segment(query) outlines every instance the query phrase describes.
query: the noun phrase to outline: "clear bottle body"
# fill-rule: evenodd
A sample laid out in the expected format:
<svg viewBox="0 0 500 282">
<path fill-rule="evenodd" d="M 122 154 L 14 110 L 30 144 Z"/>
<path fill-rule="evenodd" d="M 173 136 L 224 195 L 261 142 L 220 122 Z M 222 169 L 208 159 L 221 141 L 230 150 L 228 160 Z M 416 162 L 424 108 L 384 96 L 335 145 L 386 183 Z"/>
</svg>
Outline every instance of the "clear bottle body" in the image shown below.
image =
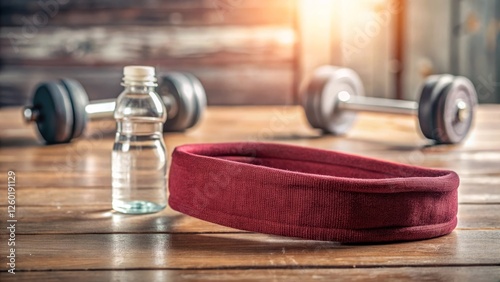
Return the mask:
<svg viewBox="0 0 500 282">
<path fill-rule="evenodd" d="M 112 153 L 112 205 L 114 210 L 122 213 L 133 214 L 138 214 L 158 212 L 166 207 L 166 169 L 167 163 L 166 150 L 162 134 L 162 130 L 166 117 L 166 111 L 161 99 L 152 86 L 144 86 L 140 84 L 133 86 L 125 84 L 125 89 L 120 95 L 117 100 L 114 116 L 117 123 L 117 130 Z"/>
</svg>

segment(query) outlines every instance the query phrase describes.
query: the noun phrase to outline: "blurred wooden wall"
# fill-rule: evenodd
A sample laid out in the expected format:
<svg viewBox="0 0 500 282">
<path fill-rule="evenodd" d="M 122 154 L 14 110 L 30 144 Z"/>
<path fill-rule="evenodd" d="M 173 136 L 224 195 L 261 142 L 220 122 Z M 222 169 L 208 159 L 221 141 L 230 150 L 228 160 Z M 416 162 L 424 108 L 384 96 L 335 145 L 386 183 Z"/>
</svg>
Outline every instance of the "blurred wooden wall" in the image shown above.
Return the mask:
<svg viewBox="0 0 500 282">
<path fill-rule="evenodd" d="M 460 5 L 457 17 L 458 21 L 454 26 L 454 31 L 458 48 L 456 52 L 458 58 L 456 68 L 458 73 L 469 77 L 475 84 L 480 102 L 487 103 L 500 103 L 500 0 L 468 0 L 459 2 Z"/>
<path fill-rule="evenodd" d="M 253 0 L 148 0 L 144 1 L 90 0 L 0 0 L 0 105 L 27 103 L 33 89 L 38 82 L 51 78 L 70 77 L 80 80 L 92 99 L 116 97 L 120 91 L 121 70 L 124 65 L 135 64 L 153 65 L 160 71 L 188 71 L 199 77 L 206 89 L 210 105 L 285 105 L 296 104 L 300 101 L 299 93 L 305 89 L 316 67 L 326 64 L 350 67 L 359 73 L 368 96 L 417 100 L 419 87 L 427 75 L 438 73 L 466 74 L 475 84 L 482 102 L 500 102 L 500 0 Z"/>
<path fill-rule="evenodd" d="M 407 17 L 405 31 L 407 39 L 406 45 L 405 68 L 404 82 L 405 86 L 403 90 L 405 98 L 410 99 L 418 98 L 418 91 L 419 87 L 427 75 L 432 74 L 449 73 L 466 76 L 474 82 L 478 95 L 479 101 L 483 103 L 500 103 L 500 0 L 421 0 L 417 1 L 405 0 L 407 4 Z"/>
<path fill-rule="evenodd" d="M 152 65 L 160 71 L 188 71 L 199 77 L 206 89 L 209 104 L 215 105 L 258 104 L 291 104 L 294 100 L 294 87 L 296 41 L 295 26 L 295 0 L 148 0 L 144 1 L 86 0 L 0 0 L 0 105 L 26 103 L 35 85 L 40 81 L 60 77 L 72 77 L 82 82 L 91 99 L 116 97 L 121 91 L 120 81 L 122 66 L 131 64 Z"/>
<path fill-rule="evenodd" d="M 398 58 L 394 57 L 393 49 L 395 18 L 401 14 L 397 4 L 400 0 L 172 0 L 125 1 L 105 0 L 18 0 L 14 1 L 0 0 L 0 60 L 0 104 L 27 102 L 31 91 L 39 81 L 65 76 L 80 80 L 92 99 L 116 97 L 120 90 L 121 67 L 128 64 L 146 64 L 156 66 L 160 71 L 177 70 L 192 72 L 199 77 L 206 89 L 210 105 L 287 105 L 300 103 L 299 93 L 304 90 L 316 68 L 326 64 L 350 67 L 359 73 L 369 96 L 395 97 L 395 75 L 398 71 Z M 40 15 L 47 15 L 47 21 L 36 24 Z"/>
</svg>

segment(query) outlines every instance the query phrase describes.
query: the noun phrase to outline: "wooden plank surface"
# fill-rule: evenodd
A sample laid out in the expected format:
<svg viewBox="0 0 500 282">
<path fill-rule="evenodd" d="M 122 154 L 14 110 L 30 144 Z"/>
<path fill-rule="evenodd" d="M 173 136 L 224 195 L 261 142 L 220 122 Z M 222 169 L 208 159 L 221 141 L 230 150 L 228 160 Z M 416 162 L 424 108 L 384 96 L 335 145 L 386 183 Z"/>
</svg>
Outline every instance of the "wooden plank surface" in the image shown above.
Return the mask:
<svg viewBox="0 0 500 282">
<path fill-rule="evenodd" d="M 255 281 L 264 280 L 322 280 L 351 279 L 358 282 L 373 279 L 417 280 L 460 280 L 497 281 L 500 277 L 500 148 L 499 106 L 480 106 L 473 133 L 464 143 L 452 146 L 433 146 L 419 134 L 413 118 L 361 113 L 355 127 L 344 137 L 323 136 L 308 125 L 300 107 L 210 107 L 201 124 L 185 133 L 164 134 L 169 152 L 179 144 L 202 142 L 251 141 L 279 142 L 353 153 L 393 161 L 429 167 L 453 169 L 460 175 L 458 228 L 450 235 L 423 241 L 387 244 L 355 245 L 303 240 L 242 231 L 217 225 L 180 214 L 168 208 L 157 214 L 130 216 L 112 212 L 110 204 L 110 153 L 114 129 L 113 121 L 91 122 L 84 137 L 69 144 L 45 146 L 38 140 L 34 128 L 22 123 L 19 109 L 3 109 L 0 113 L 0 171 L 14 170 L 16 174 L 17 220 L 16 239 L 19 243 L 16 254 L 16 277 L 5 272 L 0 273 L 0 280 L 66 280 L 85 281 L 154 279 Z M 0 217 L 4 222 L 7 215 L 6 193 L 0 193 Z M 6 248 L 1 248 L 0 263 L 6 264 Z"/>
<path fill-rule="evenodd" d="M 46 271 L 22 272 L 14 277 L 4 275 L 5 281 L 83 281 L 87 282 L 114 281 L 266 281 L 270 280 L 275 281 L 374 281 L 454 281 L 498 281 L 498 266 L 482 267 L 401 267 L 393 268 L 389 267 L 379 268 L 331 268 L 327 269 L 319 268 L 310 269 L 306 268 L 292 269 L 281 269 L 277 268 L 265 269 L 224 269 L 202 270 L 157 270 L 95 271 L 91 272 L 73 271 Z"/>
<path fill-rule="evenodd" d="M 428 265 L 445 266 L 475 265 L 480 266 L 500 266 L 500 246 L 494 244 L 484 249 L 484 244 L 500 241 L 500 230 L 490 231 L 456 231 L 446 236 L 417 242 L 367 245 L 345 245 L 334 242 L 311 241 L 260 234 L 245 233 L 231 234 L 119 234 L 17 235 L 16 237 L 22 244 L 16 253 L 19 258 L 18 268 L 26 270 L 75 270 L 82 269 L 91 270 L 132 269 L 185 269 L 239 268 L 286 267 L 312 266 L 325 267 L 424 266 Z M 70 250 L 78 250 L 78 259 L 73 259 L 76 254 Z M 2 258 L 1 262 L 4 266 L 7 259 Z"/>
</svg>

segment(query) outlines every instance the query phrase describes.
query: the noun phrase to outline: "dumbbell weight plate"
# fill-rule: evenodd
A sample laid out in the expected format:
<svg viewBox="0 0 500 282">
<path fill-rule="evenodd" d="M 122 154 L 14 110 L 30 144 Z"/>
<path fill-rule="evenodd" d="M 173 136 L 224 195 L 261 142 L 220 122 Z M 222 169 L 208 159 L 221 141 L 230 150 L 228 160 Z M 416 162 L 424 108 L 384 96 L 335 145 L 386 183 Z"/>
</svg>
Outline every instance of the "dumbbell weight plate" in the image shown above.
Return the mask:
<svg viewBox="0 0 500 282">
<path fill-rule="evenodd" d="M 71 137 L 73 129 L 73 111 L 70 98 L 65 88 L 58 81 L 50 81 L 41 84 L 36 88 L 33 100 L 33 108 L 39 112 L 39 117 L 37 120 L 37 125 L 39 132 L 45 140 L 47 144 L 54 144 L 68 142 Z"/>
<path fill-rule="evenodd" d="M 421 130 L 423 134 L 426 138 L 436 140 L 435 131 L 436 126 L 437 106 L 437 102 L 441 93 L 442 89 L 448 86 L 452 83 L 453 79 L 453 75 L 433 75 L 427 77 L 421 89 L 421 92 L 419 100 L 418 116 L 419 124 Z"/>
<path fill-rule="evenodd" d="M 345 68 L 340 68 L 329 66 L 324 66 L 319 68 L 315 71 L 312 79 L 308 87 L 303 100 L 303 104 L 307 118 L 313 127 L 321 129 L 326 132 L 338 135 L 346 133 L 352 126 L 355 120 L 356 112 L 344 111 L 338 108 L 339 100 L 339 93 L 346 92 L 353 96 L 358 95 L 364 95 L 364 90 L 359 76 L 352 70 Z"/>
<path fill-rule="evenodd" d="M 184 73 L 189 79 L 192 85 L 194 92 L 196 100 L 196 106 L 195 115 L 194 115 L 192 120 L 188 127 L 189 128 L 190 128 L 196 125 L 200 120 L 203 115 L 205 110 L 207 106 L 207 100 L 205 91 L 199 79 L 192 74 L 188 73 Z"/>
<path fill-rule="evenodd" d="M 317 69 L 314 74 L 306 90 L 302 95 L 302 105 L 305 111 L 306 117 L 308 121 L 312 127 L 320 129 L 322 127 L 317 114 L 317 104 L 320 104 L 316 101 L 317 99 L 317 92 L 320 92 L 327 80 L 327 75 L 320 73 L 320 69 Z"/>
<path fill-rule="evenodd" d="M 418 112 L 419 126 L 423 134 L 427 138 L 432 139 L 433 129 L 434 128 L 433 123 L 432 117 L 434 116 L 433 111 L 434 111 L 433 107 L 437 98 L 437 93 L 434 92 L 434 89 L 440 77 L 439 75 L 433 75 L 427 77 L 421 89 L 420 94 Z"/>
<path fill-rule="evenodd" d="M 162 96 L 166 96 L 171 95 L 175 101 L 174 102 L 178 106 L 176 116 L 167 116 L 167 120 L 164 125 L 164 132 L 168 132 L 183 131 L 189 127 L 196 115 L 197 104 L 195 90 L 188 76 L 182 73 L 173 72 L 160 76 L 159 80 L 158 93 Z"/>
<path fill-rule="evenodd" d="M 61 79 L 61 83 L 66 89 L 70 99 L 73 111 L 73 127 L 71 136 L 67 142 L 74 138 L 78 138 L 82 134 L 87 122 L 87 115 L 85 109 L 89 102 L 87 93 L 83 87 L 78 81 L 71 79 Z"/>
<path fill-rule="evenodd" d="M 193 75 L 189 73 L 169 73 L 161 78 L 159 90 L 161 95 L 166 95 L 170 94 L 173 98 L 177 108 L 175 116 L 168 117 L 164 130 L 167 131 L 181 131 L 192 127 L 198 123 L 204 113 L 207 104 L 205 91 L 200 81 Z M 181 95 L 178 93 L 184 93 Z"/>
<path fill-rule="evenodd" d="M 467 135 L 471 127 L 477 102 L 477 95 L 474 87 L 470 80 L 464 77 L 455 77 L 451 83 L 441 91 L 437 104 L 436 118 L 436 127 L 434 131 L 435 140 L 439 143 L 446 144 L 452 144 L 461 142 Z M 460 121 L 457 105 L 458 101 L 464 102 L 467 106 L 465 115 L 463 115 L 464 119 Z"/>
</svg>

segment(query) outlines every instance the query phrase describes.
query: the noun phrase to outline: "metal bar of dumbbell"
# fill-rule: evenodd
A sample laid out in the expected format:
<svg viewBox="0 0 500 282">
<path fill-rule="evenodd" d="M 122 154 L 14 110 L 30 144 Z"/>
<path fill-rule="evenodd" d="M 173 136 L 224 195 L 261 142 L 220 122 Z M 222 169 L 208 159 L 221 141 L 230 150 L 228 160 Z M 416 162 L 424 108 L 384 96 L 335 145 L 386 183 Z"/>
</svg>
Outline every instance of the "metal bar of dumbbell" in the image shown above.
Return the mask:
<svg viewBox="0 0 500 282">
<path fill-rule="evenodd" d="M 116 100 L 114 99 L 109 99 L 107 100 L 102 100 L 94 102 L 90 102 L 85 108 L 88 118 L 92 120 L 104 119 L 108 118 L 113 114 L 116 104 Z M 168 112 L 167 110 L 167 114 L 168 116 Z"/>
<path fill-rule="evenodd" d="M 93 120 L 107 119 L 112 117 L 116 106 L 116 99 L 104 99 L 102 100 L 97 100 L 90 102 L 85 107 L 85 111 L 88 119 Z M 39 111 L 32 106 L 28 106 L 23 109 L 23 117 L 26 122 L 30 122 L 37 121 L 40 116 Z M 163 96 L 162 99 L 165 105 L 167 112 L 167 116 L 175 116 L 174 111 L 177 111 L 177 105 L 174 99 Z"/>
<path fill-rule="evenodd" d="M 418 103 L 413 101 L 395 100 L 379 98 L 355 96 L 351 95 L 347 92 L 343 93 L 339 93 L 339 103 L 338 107 L 343 110 L 372 112 L 397 114 L 414 115 L 418 114 Z"/>
<path fill-rule="evenodd" d="M 421 90 L 419 102 L 369 97 L 364 97 L 364 89 L 358 75 L 352 70 L 344 68 L 326 66 L 318 69 L 310 83 L 304 96 L 303 105 L 306 111 L 306 115 L 312 126 L 334 134 L 343 134 L 352 126 L 356 113 L 361 111 L 411 115 L 418 116 L 420 127 L 424 136 L 440 143 L 457 143 L 464 139 L 471 126 L 477 102 L 477 96 L 475 88 L 467 78 L 448 74 L 442 75 L 434 75 L 426 78 Z"/>
<path fill-rule="evenodd" d="M 81 135 L 88 120 L 112 118 L 116 103 L 114 99 L 93 101 L 89 103 L 87 94 L 84 89 L 77 81 L 70 79 L 63 79 L 41 83 L 37 88 L 31 105 L 24 108 L 23 115 L 26 122 L 36 122 L 40 133 L 47 143 L 51 144 L 68 142 L 72 139 Z M 206 107 L 206 97 L 203 87 L 198 79 L 191 74 L 183 73 L 170 73 L 160 77 L 158 83 L 158 91 L 166 107 L 167 113 L 167 120 L 164 124 L 164 131 L 182 131 L 196 125 Z"/>
<path fill-rule="evenodd" d="M 418 116 L 419 103 L 414 101 L 397 100 L 380 98 L 368 97 L 353 96 L 347 93 L 339 93 L 339 103 L 338 107 L 343 110 L 382 113 L 412 115 Z M 464 121 L 468 119 L 469 111 L 469 105 L 462 99 L 457 99 L 455 105 L 455 115 L 459 121 Z"/>
</svg>

